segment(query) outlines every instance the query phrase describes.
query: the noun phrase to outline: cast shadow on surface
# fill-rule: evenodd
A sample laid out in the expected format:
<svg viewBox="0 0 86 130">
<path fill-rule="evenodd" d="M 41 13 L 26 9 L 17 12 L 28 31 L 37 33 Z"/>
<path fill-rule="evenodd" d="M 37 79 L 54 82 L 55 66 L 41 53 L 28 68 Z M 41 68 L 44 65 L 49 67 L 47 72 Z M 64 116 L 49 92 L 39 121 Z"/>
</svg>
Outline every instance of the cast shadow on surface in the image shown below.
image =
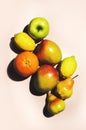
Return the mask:
<svg viewBox="0 0 86 130">
<path fill-rule="evenodd" d="M 37 96 L 41 96 L 45 94 L 46 93 L 43 93 L 39 91 L 38 90 L 36 87 L 37 83 L 36 85 L 34 82 L 36 78 L 36 73 L 32 75 L 30 80 L 29 89 L 32 94 Z"/>
<path fill-rule="evenodd" d="M 48 97 L 47 99 L 48 94 L 46 94 L 45 105 L 43 109 L 43 113 L 45 117 L 49 118 L 54 116 L 54 115 L 50 113 L 47 106 L 48 106 Z"/>
<path fill-rule="evenodd" d="M 14 41 L 14 37 L 12 37 L 10 41 L 10 46 L 11 50 L 18 54 L 22 52 L 24 50 L 19 49 L 16 45 Z"/>
<path fill-rule="evenodd" d="M 15 70 L 13 66 L 14 58 L 9 64 L 7 68 L 7 73 L 9 78 L 15 81 L 21 81 L 26 79 L 28 77 L 23 77 L 18 74 Z"/>
<path fill-rule="evenodd" d="M 13 65 L 14 59 L 11 61 L 10 62 L 7 67 L 7 72 L 8 76 L 11 80 L 18 81 L 22 81 L 26 79 L 27 78 L 29 77 L 23 77 L 18 74 L 15 70 Z M 41 96 L 45 94 L 46 93 L 43 93 L 39 91 L 35 88 L 34 82 L 36 74 L 36 73 L 32 75 L 30 79 L 29 85 L 29 89 L 32 94 L 36 96 Z M 21 50 L 16 46 L 14 41 L 14 37 L 12 37 L 10 41 L 10 46 L 11 50 L 18 54 L 22 52 L 22 50 Z M 49 117 L 48 118 L 53 116 L 52 113 L 51 115 L 47 109 L 47 97 L 45 100 L 45 105 L 43 109 L 43 114 L 45 117 Z M 27 33 L 27 26 L 26 26 L 23 31 Z M 37 40 L 36 42 L 38 42 Z"/>
</svg>

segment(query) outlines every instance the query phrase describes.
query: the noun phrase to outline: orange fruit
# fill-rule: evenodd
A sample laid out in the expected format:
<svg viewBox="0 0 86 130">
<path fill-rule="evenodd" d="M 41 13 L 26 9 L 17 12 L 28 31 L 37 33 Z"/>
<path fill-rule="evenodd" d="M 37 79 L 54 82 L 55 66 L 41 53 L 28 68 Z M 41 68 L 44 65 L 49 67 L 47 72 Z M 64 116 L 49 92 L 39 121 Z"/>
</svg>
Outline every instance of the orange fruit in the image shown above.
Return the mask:
<svg viewBox="0 0 86 130">
<path fill-rule="evenodd" d="M 15 59 L 14 60 L 14 64 L 13 62 L 14 68 L 19 75 L 26 77 L 31 75 L 36 72 L 39 66 L 39 62 L 37 56 L 32 52 L 27 51 L 23 52 L 17 55 Z"/>
</svg>

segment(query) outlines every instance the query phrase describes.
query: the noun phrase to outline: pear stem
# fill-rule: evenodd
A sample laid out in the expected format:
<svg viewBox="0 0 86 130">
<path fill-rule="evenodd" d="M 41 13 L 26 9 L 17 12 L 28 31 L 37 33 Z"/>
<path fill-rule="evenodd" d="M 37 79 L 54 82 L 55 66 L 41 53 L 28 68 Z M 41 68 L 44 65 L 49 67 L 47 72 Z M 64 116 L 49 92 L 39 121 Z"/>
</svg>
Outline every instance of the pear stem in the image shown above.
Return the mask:
<svg viewBox="0 0 86 130">
<path fill-rule="evenodd" d="M 77 75 L 79 74 L 75 75 L 72 79 L 74 79 L 80 75 Z"/>
<path fill-rule="evenodd" d="M 48 91 L 47 95 L 51 94 L 51 91 Z"/>
</svg>

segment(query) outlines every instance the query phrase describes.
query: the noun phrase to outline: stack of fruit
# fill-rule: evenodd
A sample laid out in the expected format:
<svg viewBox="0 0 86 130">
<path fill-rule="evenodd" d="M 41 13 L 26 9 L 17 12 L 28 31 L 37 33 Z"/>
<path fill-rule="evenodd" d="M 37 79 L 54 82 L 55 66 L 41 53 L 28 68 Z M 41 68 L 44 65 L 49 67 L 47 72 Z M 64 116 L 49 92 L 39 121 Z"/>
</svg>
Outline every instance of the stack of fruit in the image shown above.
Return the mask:
<svg viewBox="0 0 86 130">
<path fill-rule="evenodd" d="M 74 73 L 77 67 L 77 62 L 75 58 L 75 56 L 69 56 L 63 59 L 62 58 L 62 53 L 60 47 L 54 42 L 50 40 L 46 39 L 44 39 L 48 34 L 50 29 L 48 21 L 44 18 L 42 17 L 39 17 L 32 19 L 28 25 L 27 26 L 26 31 L 20 32 L 14 35 L 14 42 L 17 47 L 23 51 L 17 55 L 13 63 L 14 68 L 19 75 L 25 77 L 31 76 L 35 73 L 35 77 L 33 81 L 34 86 L 37 91 L 44 94 L 47 94 L 47 108 L 48 112 L 54 115 L 64 110 L 65 108 L 65 103 L 64 99 L 65 99 L 69 98 L 72 94 L 73 92 L 74 78 L 71 77 Z"/>
</svg>

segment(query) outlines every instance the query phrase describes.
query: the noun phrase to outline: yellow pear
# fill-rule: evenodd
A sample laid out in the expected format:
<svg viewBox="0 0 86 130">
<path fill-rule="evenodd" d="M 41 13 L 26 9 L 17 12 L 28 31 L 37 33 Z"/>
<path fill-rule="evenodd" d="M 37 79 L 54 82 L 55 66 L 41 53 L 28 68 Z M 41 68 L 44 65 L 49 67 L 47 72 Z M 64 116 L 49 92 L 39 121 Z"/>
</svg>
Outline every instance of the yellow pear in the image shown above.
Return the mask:
<svg viewBox="0 0 86 130">
<path fill-rule="evenodd" d="M 47 108 L 50 114 L 51 113 L 53 115 L 57 114 L 65 109 L 65 104 L 64 100 L 61 99 L 56 97 L 56 96 L 52 94 L 48 94 L 48 98 L 47 96 L 48 100 Z"/>
<path fill-rule="evenodd" d="M 70 77 L 68 77 L 68 78 L 59 82 L 56 87 L 55 92 L 60 95 L 61 98 L 64 99 L 68 98 L 72 95 L 73 91 L 74 79 Z"/>
</svg>

